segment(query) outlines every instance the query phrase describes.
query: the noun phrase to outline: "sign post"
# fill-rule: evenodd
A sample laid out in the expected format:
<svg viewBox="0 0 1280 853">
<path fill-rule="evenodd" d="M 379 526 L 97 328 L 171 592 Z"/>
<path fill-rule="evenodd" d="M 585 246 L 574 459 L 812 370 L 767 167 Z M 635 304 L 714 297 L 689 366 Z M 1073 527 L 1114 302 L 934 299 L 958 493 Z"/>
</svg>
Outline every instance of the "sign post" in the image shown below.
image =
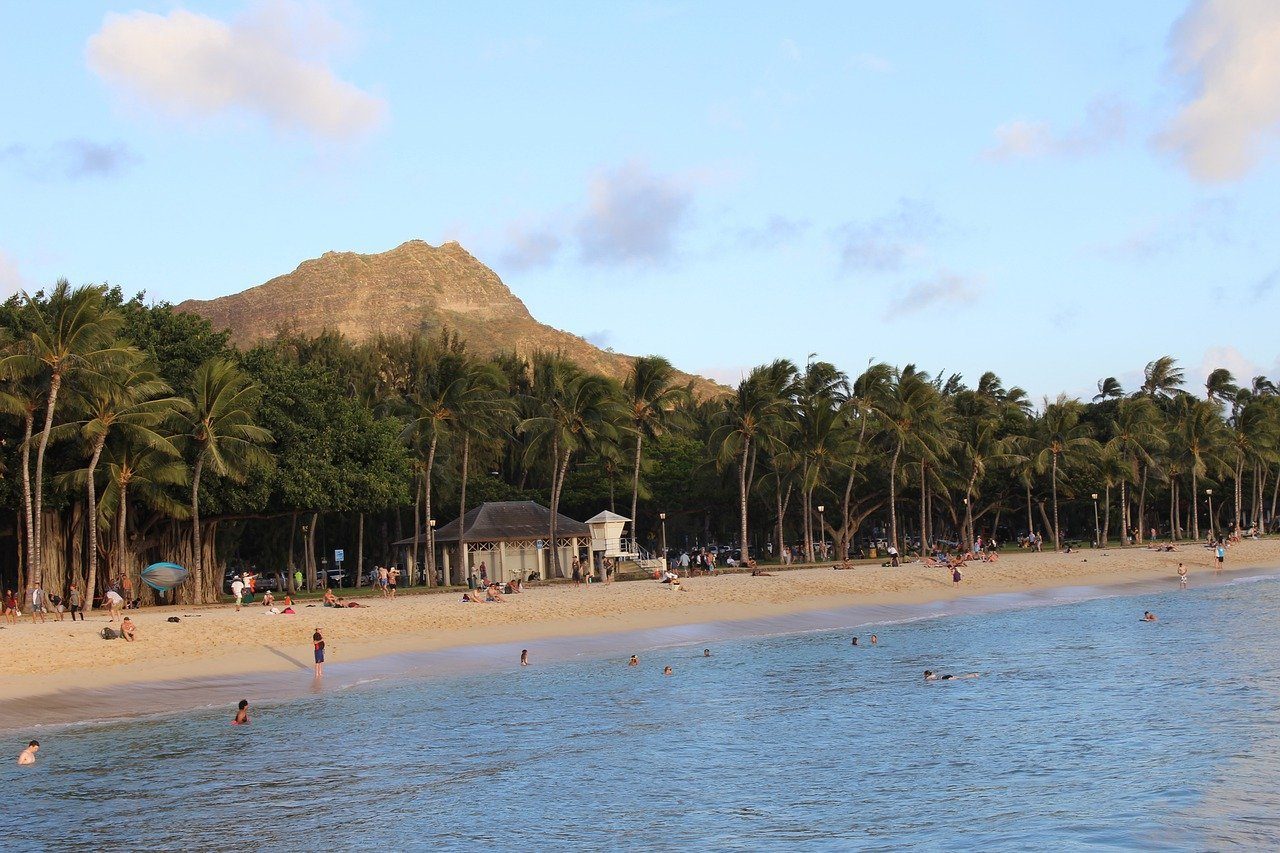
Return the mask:
<svg viewBox="0 0 1280 853">
<path fill-rule="evenodd" d="M 343 549 L 335 549 L 335 562 L 337 566 L 339 574 L 339 582 L 340 588 L 343 586 L 342 581 L 342 563 L 344 559 L 345 553 Z"/>
</svg>

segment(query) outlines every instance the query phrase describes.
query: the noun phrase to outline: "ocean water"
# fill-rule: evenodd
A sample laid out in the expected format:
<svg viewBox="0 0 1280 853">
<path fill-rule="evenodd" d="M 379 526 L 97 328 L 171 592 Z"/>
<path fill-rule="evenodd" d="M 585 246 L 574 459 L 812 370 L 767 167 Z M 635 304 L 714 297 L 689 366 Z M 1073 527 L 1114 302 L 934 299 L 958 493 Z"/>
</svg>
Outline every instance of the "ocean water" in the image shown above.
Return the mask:
<svg viewBox="0 0 1280 853">
<path fill-rule="evenodd" d="M 544 661 L 534 646 L 532 667 L 471 665 L 449 675 L 393 679 L 254 703 L 252 727 L 231 727 L 234 704 L 119 721 L 43 727 L 37 766 L 0 765 L 7 820 L 2 849 L 564 849 L 869 850 L 1274 849 L 1280 846 L 1280 581 L 1273 577 L 1212 586 L 860 627 L 741 637 L 692 644 L 635 645 L 642 665 L 628 669 L 625 651 L 594 652 L 592 639 L 579 639 L 580 653 Z M 925 684 L 926 670 L 982 673 L 976 680 Z M 26 733 L 7 732 L 12 753 L 26 743 Z M 1145 608 L 1160 615 L 1155 625 L 1138 622 Z"/>
</svg>

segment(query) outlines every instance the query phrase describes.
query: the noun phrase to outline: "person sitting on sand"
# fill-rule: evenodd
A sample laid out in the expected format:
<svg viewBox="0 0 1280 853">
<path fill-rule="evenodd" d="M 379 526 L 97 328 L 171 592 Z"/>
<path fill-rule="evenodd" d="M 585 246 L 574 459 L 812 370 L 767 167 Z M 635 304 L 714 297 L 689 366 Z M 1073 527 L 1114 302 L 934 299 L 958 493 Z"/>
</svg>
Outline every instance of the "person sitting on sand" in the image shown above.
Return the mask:
<svg viewBox="0 0 1280 853">
<path fill-rule="evenodd" d="M 496 602 L 500 603 L 505 601 L 505 599 L 496 583 L 494 583 L 487 588 L 486 595 L 486 600 L 492 602 Z"/>
<path fill-rule="evenodd" d="M 980 673 L 974 672 L 966 673 L 958 675 L 946 674 L 939 674 L 929 670 L 925 670 L 924 675 L 924 681 L 941 681 L 967 679 L 980 677 Z"/>
<path fill-rule="evenodd" d="M 239 701 L 237 712 L 233 721 L 233 725 L 245 725 L 249 724 L 248 708 L 249 704 L 246 698 Z"/>
<path fill-rule="evenodd" d="M 37 740 L 31 740 L 26 748 L 20 754 L 17 760 L 18 765 L 33 765 L 36 760 L 36 754 L 41 746 Z"/>
<path fill-rule="evenodd" d="M 121 623 L 120 630 L 121 636 L 127 641 L 131 642 L 135 640 L 136 636 L 136 627 L 129 616 L 125 616 Z"/>
<path fill-rule="evenodd" d="M 676 577 L 669 580 L 670 586 L 671 591 L 688 591 L 681 585 L 680 578 Z"/>
<path fill-rule="evenodd" d="M 264 594 L 262 604 L 265 607 L 270 607 L 274 605 L 274 597 L 271 591 L 267 590 Z"/>
<path fill-rule="evenodd" d="M 753 568 L 751 572 L 751 577 L 770 577 L 774 575 L 766 571 L 757 568 Z"/>
<path fill-rule="evenodd" d="M 463 603 L 484 603 L 484 599 L 480 595 L 478 591 L 468 591 L 463 593 Z"/>
<path fill-rule="evenodd" d="M 281 612 L 283 616 L 284 615 L 294 615 L 297 613 L 292 606 L 288 606 L 286 605 Z"/>
<path fill-rule="evenodd" d="M 1154 622 L 1158 621 L 1158 617 L 1153 613 L 1149 611 L 1145 611 L 1140 621 L 1149 622 Z"/>
<path fill-rule="evenodd" d="M 337 599 L 330 588 L 326 588 L 323 598 L 323 606 L 328 607 L 335 607 L 340 606 Z"/>
</svg>

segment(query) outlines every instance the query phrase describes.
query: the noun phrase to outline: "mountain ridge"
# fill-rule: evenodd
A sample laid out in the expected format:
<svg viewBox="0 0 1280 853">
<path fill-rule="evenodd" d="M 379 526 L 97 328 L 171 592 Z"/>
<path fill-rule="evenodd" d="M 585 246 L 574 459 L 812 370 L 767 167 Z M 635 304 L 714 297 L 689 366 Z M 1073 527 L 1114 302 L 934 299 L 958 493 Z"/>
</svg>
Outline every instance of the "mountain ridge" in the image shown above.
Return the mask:
<svg viewBox="0 0 1280 853">
<path fill-rule="evenodd" d="M 230 330 L 231 340 L 242 348 L 272 337 L 282 328 L 306 334 L 335 331 L 358 343 L 381 335 L 447 329 L 463 338 L 471 350 L 484 357 L 508 350 L 527 356 L 537 351 L 560 352 L 583 368 L 622 380 L 636 357 L 601 349 L 580 336 L 539 322 L 497 274 L 454 240 L 436 247 L 416 238 L 379 254 L 330 251 L 302 262 L 291 272 L 239 292 L 208 300 L 186 300 L 175 307 L 209 319 L 215 328 Z M 705 377 L 679 372 L 680 381 L 691 381 L 698 396 L 716 396 L 726 390 Z"/>
</svg>

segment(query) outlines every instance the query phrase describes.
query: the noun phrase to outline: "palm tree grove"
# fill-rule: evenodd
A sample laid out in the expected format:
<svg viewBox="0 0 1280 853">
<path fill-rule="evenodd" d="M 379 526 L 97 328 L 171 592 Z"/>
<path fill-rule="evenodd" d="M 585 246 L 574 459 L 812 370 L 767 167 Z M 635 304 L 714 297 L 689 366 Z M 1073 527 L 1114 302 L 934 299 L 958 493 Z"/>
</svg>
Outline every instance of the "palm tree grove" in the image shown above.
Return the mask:
<svg viewBox="0 0 1280 853">
<path fill-rule="evenodd" d="M 1013 548 L 1035 533 L 1046 548 L 1138 546 L 1152 539 L 1201 539 L 1273 526 L 1280 489 L 1280 394 L 1266 377 L 1237 377 L 1220 368 L 1198 389 L 1170 356 L 1150 361 L 1137 388 L 1104 377 L 1092 399 L 1033 400 L 989 371 L 976 379 L 872 362 L 856 375 L 817 359 L 801 367 L 783 359 L 757 367 L 724 393 L 695 395 L 661 356 L 635 358 L 624 381 L 588 373 L 555 351 L 476 357 L 458 336 L 439 329 L 353 344 L 334 332 L 310 337 L 286 333 L 241 352 L 205 320 L 104 286 L 72 287 L 64 280 L 48 291 L 13 297 L 3 305 L 3 557 L 5 587 L 80 585 L 89 603 L 107 587 L 159 560 L 187 566 L 191 578 L 173 593 L 181 603 L 216 600 L 228 571 L 246 567 L 323 587 L 334 549 L 346 550 L 350 584 L 360 584 L 370 566 L 401 562 L 408 584 L 464 583 L 456 569 L 446 578 L 425 546 L 398 551 L 391 546 L 488 500 L 535 500 L 576 519 L 606 508 L 630 513 L 635 538 L 656 554 L 662 512 L 671 551 L 723 545 L 769 563 L 787 549 L 806 561 L 882 556 L 891 543 L 903 553 L 972 550 L 977 539 Z M 568 576 L 556 560 L 552 577 Z"/>
</svg>

